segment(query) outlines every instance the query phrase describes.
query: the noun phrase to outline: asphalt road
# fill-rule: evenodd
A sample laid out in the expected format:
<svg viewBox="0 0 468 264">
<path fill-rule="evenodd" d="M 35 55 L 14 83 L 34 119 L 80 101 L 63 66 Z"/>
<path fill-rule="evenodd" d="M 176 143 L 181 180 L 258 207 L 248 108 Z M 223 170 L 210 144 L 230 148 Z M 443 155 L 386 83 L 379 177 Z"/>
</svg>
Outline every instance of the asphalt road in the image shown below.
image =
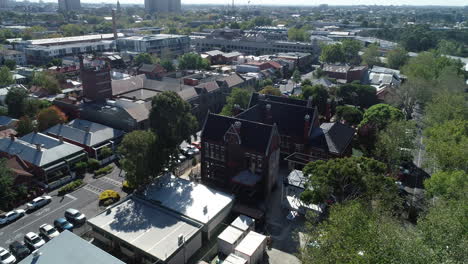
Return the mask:
<svg viewBox="0 0 468 264">
<path fill-rule="evenodd" d="M 6 248 L 12 242 L 17 240 L 22 242 L 25 234 L 29 232 L 39 233 L 39 226 L 45 223 L 52 224 L 55 219 L 63 217 L 66 209 L 71 208 L 76 209 L 85 214 L 88 219 L 97 215 L 103 208 L 98 206 L 98 195 L 103 191 L 109 189 L 119 191 L 122 197 L 126 195 L 121 190 L 121 184 L 124 178 L 120 176 L 120 168 L 115 168 L 113 172 L 110 174 L 98 179 L 94 179 L 90 177 L 85 178 L 87 185 L 69 194 L 62 196 L 52 195 L 52 201 L 45 206 L 35 211 L 28 213 L 23 217 L 8 225 L 0 227 L 0 246 Z M 86 224 L 74 229 L 74 233 L 80 236 L 89 230 Z M 24 206 L 20 207 L 24 209 Z"/>
</svg>

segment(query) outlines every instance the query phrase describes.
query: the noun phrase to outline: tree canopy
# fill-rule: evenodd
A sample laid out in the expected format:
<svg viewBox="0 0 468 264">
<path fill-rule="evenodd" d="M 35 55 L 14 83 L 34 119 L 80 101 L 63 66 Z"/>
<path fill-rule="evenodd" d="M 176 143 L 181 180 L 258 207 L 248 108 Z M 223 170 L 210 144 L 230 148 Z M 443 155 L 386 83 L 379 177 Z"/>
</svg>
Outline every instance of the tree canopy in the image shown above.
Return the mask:
<svg viewBox="0 0 468 264">
<path fill-rule="evenodd" d="M 313 203 L 323 203 L 329 200 L 339 203 L 365 197 L 365 201 L 372 202 L 380 201 L 384 208 L 392 208 L 398 205 L 399 201 L 397 194 L 396 187 L 392 179 L 385 176 L 386 170 L 386 165 L 373 159 L 362 157 L 348 157 L 346 158 L 332 159 L 325 161 L 322 160 L 311 162 L 304 167 L 303 172 L 308 179 L 306 185 L 306 189 L 301 195 L 301 199 L 308 204 Z"/>
<path fill-rule="evenodd" d="M 226 104 L 223 108 L 220 114 L 223 115 L 228 116 L 232 116 L 233 114 L 234 107 L 235 105 L 239 105 L 241 109 L 246 109 L 248 106 L 250 98 L 252 93 L 250 90 L 242 88 L 233 88 L 230 95 L 226 98 Z"/>
<path fill-rule="evenodd" d="M 259 92 L 260 94 L 273 95 L 278 96 L 282 96 L 282 95 L 281 91 L 277 88 L 275 88 L 271 86 L 266 86 L 261 90 Z"/>
<path fill-rule="evenodd" d="M 153 64 L 158 63 L 158 59 L 152 55 L 148 53 L 139 53 L 134 59 L 134 64 L 136 65 L 149 64 Z"/>
<path fill-rule="evenodd" d="M 346 106 L 337 106 L 336 109 L 336 116 L 338 120 L 343 120 L 349 125 L 356 126 L 362 121 L 363 115 L 362 111 L 357 108 L 357 107 L 350 106 L 344 105 Z"/>
<path fill-rule="evenodd" d="M 351 83 L 352 84 L 346 84 L 339 87 L 337 91 L 337 96 L 342 99 L 343 103 L 348 104 L 355 105 L 359 106 L 363 108 L 367 108 L 378 103 L 378 99 L 376 93 L 376 88 L 368 85 L 364 85 Z"/>
<path fill-rule="evenodd" d="M 359 126 L 361 127 L 367 125 L 369 125 L 379 130 L 384 129 L 387 125 L 389 123 L 393 121 L 403 120 L 403 113 L 398 109 L 392 106 L 385 104 L 377 104 L 372 106 L 364 112 L 363 119 Z"/>
<path fill-rule="evenodd" d="M 400 47 L 397 48 L 392 50 L 387 53 L 387 66 L 390 68 L 395 69 L 399 69 L 404 65 L 405 65 L 409 58 L 408 53 L 404 48 Z"/>
<path fill-rule="evenodd" d="M 428 194 L 433 197 L 441 197 L 450 200 L 457 199 L 461 199 L 468 194 L 468 173 L 462 170 L 455 170 L 453 171 L 439 171 L 435 173 L 429 178 L 424 181 L 424 186 Z"/>
<path fill-rule="evenodd" d="M 178 58 L 179 63 L 178 65 L 180 69 L 184 69 L 199 70 L 203 69 L 206 70 L 210 69 L 210 62 L 206 59 L 204 59 L 199 55 L 195 53 L 187 53 Z"/>
<path fill-rule="evenodd" d="M 45 89 L 50 93 L 48 94 L 56 94 L 60 92 L 61 91 L 59 82 L 54 74 L 46 72 L 36 72 L 31 82 L 32 85 L 35 85 L 41 87 Z"/>
<path fill-rule="evenodd" d="M 5 100 L 6 105 L 7 103 L 8 109 L 8 113 L 11 117 L 18 118 L 24 115 L 25 107 L 25 103 L 27 96 L 27 91 L 24 89 L 19 87 L 15 87 L 11 89 L 10 89 L 7 94 Z"/>
<path fill-rule="evenodd" d="M 344 53 L 341 44 L 337 43 L 338 44 L 332 44 L 323 46 L 322 49 L 320 57 L 320 61 L 327 63 L 330 63 L 343 62 L 345 58 L 344 57 Z"/>
<path fill-rule="evenodd" d="M 329 94 L 327 90 L 324 86 L 320 85 L 315 85 L 313 86 L 307 85 L 303 87 L 302 88 L 302 97 L 305 101 L 306 100 L 311 97 L 312 97 L 312 101 L 313 105 L 317 106 L 320 113 L 320 114 L 325 115 L 326 111 L 326 105 L 329 98 Z"/>
<path fill-rule="evenodd" d="M 37 116 L 38 128 L 41 131 L 45 130 L 55 125 L 64 123 L 67 121 L 67 117 L 58 107 L 54 106 L 50 106 L 50 107 L 44 109 L 39 112 Z"/>
<path fill-rule="evenodd" d="M 0 159 L 0 197 L 2 197 L 2 199 L 0 199 L 0 209 L 6 210 L 10 209 L 8 207 L 10 203 L 10 202 L 14 200 L 14 196 L 15 194 L 13 190 L 13 179 L 12 174 L 9 168 L 7 168 L 5 159 Z"/>
<path fill-rule="evenodd" d="M 380 55 L 379 48 L 377 44 L 370 44 L 365 50 L 362 56 L 362 60 L 364 64 L 370 67 L 375 66 L 373 65 L 378 65 L 380 64 L 380 60 L 379 55 Z"/>
<path fill-rule="evenodd" d="M 14 80 L 12 74 L 11 75 L 10 70 L 7 66 L 4 66 L 0 67 L 0 87 L 4 86 L 8 86 L 9 85 L 14 84 Z"/>
<path fill-rule="evenodd" d="M 359 52 L 360 51 L 362 47 L 361 43 L 357 40 L 351 39 L 346 39 L 341 42 L 341 44 L 342 48 L 345 61 L 345 62 L 356 65 L 360 63 L 360 59 Z"/>
</svg>

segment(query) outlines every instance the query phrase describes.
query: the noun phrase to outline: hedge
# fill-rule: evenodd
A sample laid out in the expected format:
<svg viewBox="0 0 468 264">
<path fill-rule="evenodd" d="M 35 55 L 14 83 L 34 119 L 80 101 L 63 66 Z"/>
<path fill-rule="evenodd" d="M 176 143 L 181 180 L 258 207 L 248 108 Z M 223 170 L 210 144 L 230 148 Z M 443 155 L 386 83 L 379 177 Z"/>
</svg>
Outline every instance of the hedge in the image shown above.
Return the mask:
<svg viewBox="0 0 468 264">
<path fill-rule="evenodd" d="M 113 190 L 105 190 L 100 194 L 99 199 L 101 201 L 109 199 L 119 200 L 120 198 L 120 197 L 119 193 Z"/>
<path fill-rule="evenodd" d="M 89 171 L 94 171 L 98 169 L 99 169 L 100 165 L 99 161 L 95 159 L 89 159 L 88 162 L 88 167 Z"/>
<path fill-rule="evenodd" d="M 75 190 L 83 185 L 83 181 L 80 179 L 74 181 L 69 183 L 70 184 L 65 185 L 59 189 L 58 193 L 59 195 L 63 195 L 67 193 L 71 192 Z"/>
<path fill-rule="evenodd" d="M 109 165 L 94 171 L 95 176 L 104 175 L 111 173 L 113 170 L 113 166 L 111 165 Z"/>
</svg>

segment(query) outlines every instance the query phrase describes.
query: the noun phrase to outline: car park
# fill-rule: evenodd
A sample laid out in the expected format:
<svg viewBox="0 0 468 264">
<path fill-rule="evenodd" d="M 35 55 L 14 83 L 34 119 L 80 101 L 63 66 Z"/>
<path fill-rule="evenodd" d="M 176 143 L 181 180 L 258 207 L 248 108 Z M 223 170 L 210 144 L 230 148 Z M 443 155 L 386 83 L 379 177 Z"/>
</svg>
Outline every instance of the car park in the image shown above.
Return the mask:
<svg viewBox="0 0 468 264">
<path fill-rule="evenodd" d="M 77 210 L 72 208 L 70 208 L 66 210 L 64 215 L 67 220 L 73 223 L 79 224 L 83 224 L 86 220 L 86 216 Z"/>
<path fill-rule="evenodd" d="M 11 253 L 15 256 L 17 260 L 21 260 L 25 258 L 29 255 L 31 251 L 22 243 L 18 241 L 14 241 L 9 245 L 9 249 Z"/>
<path fill-rule="evenodd" d="M 33 251 L 41 247 L 45 244 L 45 241 L 37 234 L 33 232 L 30 232 L 25 235 L 24 240 L 25 244 Z"/>
<path fill-rule="evenodd" d="M 54 227 L 58 229 L 57 230 L 61 232 L 65 230 L 71 231 L 72 232 L 74 227 L 73 224 L 72 224 L 64 218 L 59 218 L 54 221 Z"/>
<path fill-rule="evenodd" d="M 42 224 L 39 229 L 39 233 L 48 240 L 53 239 L 51 238 L 57 237 L 60 233 L 57 231 L 58 230 L 51 225 L 49 224 Z"/>
<path fill-rule="evenodd" d="M 0 223 L 1 225 L 8 224 L 24 216 L 25 214 L 25 210 L 21 209 L 17 209 L 6 213 L 0 216 Z"/>
<path fill-rule="evenodd" d="M 39 208 L 51 202 L 51 196 L 41 196 L 34 199 L 30 202 L 26 204 L 28 210 L 34 210 Z"/>
<path fill-rule="evenodd" d="M 16 258 L 7 250 L 1 247 L 0 248 L 0 264 L 12 264 L 16 262 Z"/>
</svg>

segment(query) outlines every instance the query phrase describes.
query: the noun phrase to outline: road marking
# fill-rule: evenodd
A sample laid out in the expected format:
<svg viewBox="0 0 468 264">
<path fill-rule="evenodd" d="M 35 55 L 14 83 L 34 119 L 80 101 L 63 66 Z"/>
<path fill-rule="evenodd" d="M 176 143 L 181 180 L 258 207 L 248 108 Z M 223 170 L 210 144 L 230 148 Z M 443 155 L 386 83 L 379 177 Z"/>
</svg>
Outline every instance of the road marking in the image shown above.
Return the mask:
<svg viewBox="0 0 468 264">
<path fill-rule="evenodd" d="M 24 228 L 29 226 L 45 217 L 50 214 L 55 212 L 60 209 L 75 201 L 76 200 L 72 200 L 68 202 L 59 207 L 52 211 L 47 214 L 44 215 L 31 222 L 30 222 L 26 225 L 25 225 L 18 229 L 12 232 L 14 233 Z"/>
<path fill-rule="evenodd" d="M 74 200 L 77 200 L 77 198 L 69 194 L 66 194 L 65 196 Z"/>
<path fill-rule="evenodd" d="M 82 189 L 84 189 L 91 192 L 96 194 L 98 195 L 104 191 L 104 190 L 95 186 L 88 184 Z"/>
<path fill-rule="evenodd" d="M 105 182 L 109 183 L 117 187 L 121 187 L 122 186 L 122 182 L 116 180 L 108 177 L 106 176 L 102 177 L 98 179 L 101 180 Z"/>
</svg>

